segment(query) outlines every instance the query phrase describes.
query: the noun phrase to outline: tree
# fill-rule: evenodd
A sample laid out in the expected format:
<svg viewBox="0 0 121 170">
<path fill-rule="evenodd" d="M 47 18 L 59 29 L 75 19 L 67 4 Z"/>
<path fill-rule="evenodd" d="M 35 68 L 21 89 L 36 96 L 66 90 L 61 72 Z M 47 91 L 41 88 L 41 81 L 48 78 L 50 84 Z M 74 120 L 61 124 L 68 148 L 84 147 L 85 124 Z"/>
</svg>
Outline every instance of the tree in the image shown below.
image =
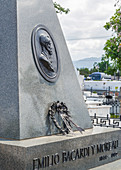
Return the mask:
<svg viewBox="0 0 121 170">
<path fill-rule="evenodd" d="M 113 33 L 113 37 L 106 41 L 104 48 L 105 52 L 105 54 L 106 58 L 110 58 L 112 62 L 114 62 L 115 67 L 121 71 L 121 7 L 118 8 L 120 9 L 117 9 L 114 15 L 114 16 L 111 17 L 109 22 L 106 23 L 104 27 L 107 30 L 112 29 Z M 116 1 L 119 3 L 119 0 Z"/>
<path fill-rule="evenodd" d="M 96 62 L 94 62 L 93 67 L 94 69 L 98 69 L 98 63 Z"/>
<path fill-rule="evenodd" d="M 99 68 L 99 72 L 102 72 L 107 73 L 108 71 L 108 67 L 110 66 L 109 61 L 110 60 L 107 60 L 104 56 L 101 58 L 101 61 L 102 62 L 98 63 Z"/>
<path fill-rule="evenodd" d="M 67 9 L 63 8 L 59 3 L 58 5 L 55 1 L 54 4 L 54 6 L 56 10 L 56 13 L 60 13 L 60 14 L 64 13 L 66 14 L 70 11 L 67 7 Z"/>
<path fill-rule="evenodd" d="M 93 66 L 94 67 L 90 69 L 90 74 L 92 74 L 94 72 L 98 72 L 99 70 L 98 71 L 99 67 L 97 62 L 94 62 Z"/>
<path fill-rule="evenodd" d="M 90 73 L 89 69 L 87 68 L 79 68 L 81 69 L 76 69 L 79 71 L 80 75 L 85 75 L 83 76 L 88 77 Z"/>
</svg>

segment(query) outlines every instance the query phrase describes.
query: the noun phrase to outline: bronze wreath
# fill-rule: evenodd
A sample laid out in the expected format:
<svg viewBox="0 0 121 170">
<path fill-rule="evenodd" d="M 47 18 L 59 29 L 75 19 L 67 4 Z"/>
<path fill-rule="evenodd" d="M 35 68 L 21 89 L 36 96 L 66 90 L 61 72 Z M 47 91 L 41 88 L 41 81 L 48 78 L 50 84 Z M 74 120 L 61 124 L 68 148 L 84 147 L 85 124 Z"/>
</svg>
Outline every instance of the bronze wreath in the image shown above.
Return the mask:
<svg viewBox="0 0 121 170">
<path fill-rule="evenodd" d="M 49 108 L 48 114 L 52 120 L 57 129 L 63 134 L 64 134 L 64 135 L 69 133 L 72 132 L 72 125 L 70 124 L 73 124 L 77 129 L 78 130 L 82 133 L 82 131 L 85 131 L 77 125 L 70 119 L 71 117 L 70 113 L 65 103 L 57 101 L 58 102 L 53 102 L 52 104 Z M 64 127 L 65 127 L 64 129 L 60 126 L 55 117 L 55 116 L 57 112 L 63 121 Z"/>
</svg>

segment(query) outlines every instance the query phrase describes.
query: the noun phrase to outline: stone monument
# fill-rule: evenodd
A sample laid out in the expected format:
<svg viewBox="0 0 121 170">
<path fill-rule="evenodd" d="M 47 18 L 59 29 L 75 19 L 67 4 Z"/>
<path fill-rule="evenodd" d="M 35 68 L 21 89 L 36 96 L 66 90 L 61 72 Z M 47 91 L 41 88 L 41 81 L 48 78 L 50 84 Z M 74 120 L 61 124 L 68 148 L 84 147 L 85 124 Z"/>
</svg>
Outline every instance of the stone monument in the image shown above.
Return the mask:
<svg viewBox="0 0 121 170">
<path fill-rule="evenodd" d="M 57 101 L 65 102 L 70 111 L 73 121 L 84 129 L 87 129 L 92 127 L 89 115 L 84 102 L 76 76 L 61 29 L 51 0 L 12 0 L 0 1 L 0 19 L 1 23 L 0 32 L 0 58 L 1 62 L 0 71 L 1 74 L 0 79 L 1 84 L 0 89 L 0 129 L 0 137 L 15 139 L 22 139 L 35 137 L 56 134 L 57 130 L 49 125 L 48 114 L 48 109 L 52 102 Z"/>
<path fill-rule="evenodd" d="M 121 147 L 120 130 L 106 129 L 92 129 L 92 123 L 85 105 L 68 50 L 51 0 L 0 0 L 0 52 L 0 59 L 1 63 L 0 68 L 0 137 L 0 170 L 39 170 L 44 168 L 52 170 L 54 169 L 63 170 L 68 169 L 72 170 L 89 169 L 115 160 L 121 158 L 121 154 L 120 147 Z M 64 128 L 62 119 L 67 123 L 66 128 L 70 124 L 69 119 L 70 113 L 71 113 L 72 122 L 86 131 L 82 134 L 76 131 L 69 135 L 62 135 L 58 129 Z M 60 106 L 56 108 L 58 113 L 63 112 L 67 114 L 61 114 L 62 121 L 57 114 L 52 122 L 50 118 L 48 112 L 53 120 L 52 113 L 56 104 Z"/>
</svg>

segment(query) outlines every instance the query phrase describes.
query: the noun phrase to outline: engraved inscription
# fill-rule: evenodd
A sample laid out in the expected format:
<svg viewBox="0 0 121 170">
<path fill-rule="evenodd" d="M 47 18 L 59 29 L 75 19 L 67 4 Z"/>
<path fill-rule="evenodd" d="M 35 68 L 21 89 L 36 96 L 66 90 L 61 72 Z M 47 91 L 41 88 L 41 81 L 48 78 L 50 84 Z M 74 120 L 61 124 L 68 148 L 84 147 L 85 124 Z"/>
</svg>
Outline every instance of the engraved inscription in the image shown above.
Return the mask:
<svg viewBox="0 0 121 170">
<path fill-rule="evenodd" d="M 96 155 L 99 162 L 101 161 L 105 161 L 109 159 L 116 159 L 118 157 L 118 153 L 117 150 L 119 146 L 118 145 L 118 140 L 113 140 L 115 141 L 110 141 L 102 143 L 96 144 L 82 148 L 79 148 L 68 151 L 61 151 L 63 152 L 59 154 L 59 153 L 54 154 L 45 156 L 40 158 L 37 158 L 33 159 L 33 170 L 38 170 L 42 168 L 53 167 L 51 166 L 56 166 L 61 163 L 64 163 L 62 164 L 72 161 L 77 161 L 75 160 L 85 159 L 92 156 L 92 157 Z M 101 156 L 98 157 L 98 154 Z M 103 154 L 101 155 L 99 154 Z"/>
</svg>

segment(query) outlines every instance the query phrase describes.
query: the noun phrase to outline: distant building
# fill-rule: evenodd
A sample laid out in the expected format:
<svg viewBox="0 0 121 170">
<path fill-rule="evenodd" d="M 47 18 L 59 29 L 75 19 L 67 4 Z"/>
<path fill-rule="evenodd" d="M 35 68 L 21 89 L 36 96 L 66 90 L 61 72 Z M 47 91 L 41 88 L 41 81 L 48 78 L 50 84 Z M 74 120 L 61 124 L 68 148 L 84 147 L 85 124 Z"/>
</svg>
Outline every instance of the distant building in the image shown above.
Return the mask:
<svg viewBox="0 0 121 170">
<path fill-rule="evenodd" d="M 90 75 L 91 80 L 111 80 L 111 75 L 107 75 L 107 74 L 99 72 L 95 72 Z"/>
<path fill-rule="evenodd" d="M 106 80 L 100 81 L 94 81 L 90 80 L 92 81 L 84 81 L 84 90 L 91 90 L 92 89 L 94 91 L 106 91 L 109 90 L 107 91 L 117 92 L 115 91 L 119 92 L 120 90 L 121 85 L 121 81 L 104 81 Z"/>
</svg>

